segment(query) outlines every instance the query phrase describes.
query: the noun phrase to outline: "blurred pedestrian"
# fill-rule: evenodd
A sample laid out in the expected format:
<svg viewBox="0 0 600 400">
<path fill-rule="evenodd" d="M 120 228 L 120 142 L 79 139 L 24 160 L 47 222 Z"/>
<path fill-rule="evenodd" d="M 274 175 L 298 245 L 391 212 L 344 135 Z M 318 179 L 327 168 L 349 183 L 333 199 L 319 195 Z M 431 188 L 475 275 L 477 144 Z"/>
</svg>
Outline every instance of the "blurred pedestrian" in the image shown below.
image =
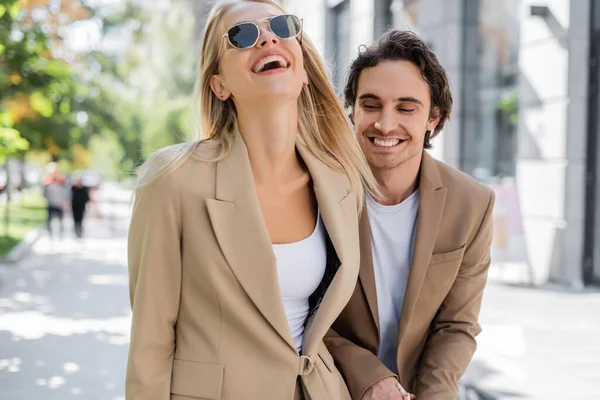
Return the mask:
<svg viewBox="0 0 600 400">
<path fill-rule="evenodd" d="M 57 218 L 59 222 L 59 234 L 62 238 L 64 231 L 64 213 L 68 198 L 68 190 L 66 187 L 66 180 L 64 176 L 60 171 L 56 163 L 49 163 L 46 168 L 46 175 L 43 179 L 43 194 L 47 202 L 47 228 L 50 236 L 53 236 L 52 222 L 54 218 Z"/>
<path fill-rule="evenodd" d="M 198 87 L 203 140 L 167 148 L 153 155 L 140 171 L 129 235 L 130 292 L 133 314 L 126 391 L 126 399 L 276 399 L 349 400 L 349 393 L 322 339 L 350 296 L 356 284 L 359 264 L 358 213 L 364 198 L 364 186 L 377 193 L 375 181 L 353 136 L 342 107 L 328 79 L 327 70 L 315 47 L 302 31 L 302 22 L 298 17 L 286 14 L 276 0 L 219 2 L 208 17 L 201 54 Z"/>
<path fill-rule="evenodd" d="M 82 177 L 78 175 L 74 177 L 74 181 L 71 190 L 71 209 L 74 222 L 74 227 L 76 238 L 82 238 L 83 234 L 83 222 L 87 205 L 90 200 L 89 188 L 83 185 Z"/>
<path fill-rule="evenodd" d="M 452 400 L 458 395 L 457 382 L 467 368 L 476 348 L 476 336 L 481 331 L 478 318 L 490 260 L 494 195 L 492 190 L 463 173 L 433 158 L 425 149 L 431 148 L 433 138 L 440 133 L 451 112 L 452 97 L 446 72 L 423 40 L 412 32 L 393 30 L 362 51 L 351 66 L 345 92 L 346 105 L 350 108 L 357 139 L 385 196 L 381 198 L 368 194 L 360 225 L 361 245 L 360 283 L 348 305 L 334 324 L 326 342 L 349 387 L 353 397 L 362 400 L 398 400 L 407 398 L 407 392 L 414 393 L 418 399 Z"/>
</svg>

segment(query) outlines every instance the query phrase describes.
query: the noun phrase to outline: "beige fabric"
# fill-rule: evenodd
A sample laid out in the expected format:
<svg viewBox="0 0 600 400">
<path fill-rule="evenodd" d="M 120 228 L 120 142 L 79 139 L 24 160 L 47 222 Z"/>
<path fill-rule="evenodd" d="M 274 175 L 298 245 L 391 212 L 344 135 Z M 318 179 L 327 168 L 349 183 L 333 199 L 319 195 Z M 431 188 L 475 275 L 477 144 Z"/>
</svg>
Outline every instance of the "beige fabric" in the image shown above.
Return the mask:
<svg viewBox="0 0 600 400">
<path fill-rule="evenodd" d="M 494 200 L 493 192 L 470 177 L 432 158 L 425 151 L 420 176 L 420 199 L 414 252 L 399 329 L 397 363 L 401 385 L 421 399 L 450 400 L 456 397 L 458 380 L 465 370 L 476 348 L 475 336 L 482 330 L 477 322 L 490 259 L 490 248 L 492 236 L 492 212 Z M 365 211 L 360 222 L 361 265 L 359 282 L 349 303 L 326 338 L 326 343 L 346 380 L 353 399 L 360 399 L 365 391 L 376 382 L 388 376 L 395 376 L 378 360 L 379 338 L 378 314 L 368 217 Z"/>
<path fill-rule="evenodd" d="M 301 143 L 296 146 L 310 172 L 322 218 L 341 264 L 317 312 L 306 330 L 302 359 L 295 349 L 286 319 L 279 291 L 274 254 L 254 186 L 246 147 L 239 137 L 227 159 L 214 163 L 203 161 L 202 153 L 206 151 L 202 144 L 187 162 L 172 174 L 141 190 L 136 196 L 129 236 L 130 295 L 133 311 L 133 318 L 125 397 L 129 400 L 238 399 L 294 399 L 298 378 L 301 382 L 306 400 L 349 399 L 349 394 L 322 339 L 351 296 L 357 280 L 359 265 L 358 217 L 356 196 L 345 175 L 332 170 L 318 160 Z"/>
</svg>

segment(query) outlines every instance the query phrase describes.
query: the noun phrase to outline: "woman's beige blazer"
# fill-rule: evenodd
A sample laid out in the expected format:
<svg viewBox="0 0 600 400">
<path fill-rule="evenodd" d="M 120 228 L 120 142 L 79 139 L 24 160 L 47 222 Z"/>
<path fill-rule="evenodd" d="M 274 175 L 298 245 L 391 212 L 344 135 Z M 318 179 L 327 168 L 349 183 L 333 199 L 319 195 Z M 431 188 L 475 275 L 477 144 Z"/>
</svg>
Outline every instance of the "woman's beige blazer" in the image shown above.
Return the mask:
<svg viewBox="0 0 600 400">
<path fill-rule="evenodd" d="M 340 263 L 327 291 L 306 327 L 302 355 L 296 351 L 287 322 L 278 284 L 275 258 L 254 185 L 246 147 L 242 139 L 237 138 L 229 157 L 217 162 L 204 161 L 208 145 L 200 144 L 184 165 L 171 174 L 141 189 L 136 196 L 129 234 L 128 257 L 130 276 L 130 294 L 133 314 L 125 396 L 129 400 L 207 399 L 214 400 L 293 400 L 299 376 L 305 399 L 314 400 L 345 400 L 351 398 L 322 339 L 349 299 L 356 285 L 359 268 L 357 197 L 344 174 L 334 171 L 318 160 L 300 143 L 296 148 L 310 171 L 322 218 Z M 160 162 L 160 154 L 152 162 Z"/>
</svg>

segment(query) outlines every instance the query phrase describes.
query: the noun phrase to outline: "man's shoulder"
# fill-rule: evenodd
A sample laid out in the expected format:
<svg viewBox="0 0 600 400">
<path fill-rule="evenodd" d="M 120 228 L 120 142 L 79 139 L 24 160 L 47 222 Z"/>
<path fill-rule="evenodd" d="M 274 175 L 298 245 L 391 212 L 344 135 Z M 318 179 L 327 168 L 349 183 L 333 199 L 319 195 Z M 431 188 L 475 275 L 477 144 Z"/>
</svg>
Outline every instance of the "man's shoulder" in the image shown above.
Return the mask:
<svg viewBox="0 0 600 400">
<path fill-rule="evenodd" d="M 474 201 L 488 203 L 493 192 L 491 188 L 483 184 L 471 176 L 441 161 L 436 159 L 435 162 L 439 172 L 443 185 L 447 190 L 447 196 L 466 203 L 470 203 Z"/>
</svg>

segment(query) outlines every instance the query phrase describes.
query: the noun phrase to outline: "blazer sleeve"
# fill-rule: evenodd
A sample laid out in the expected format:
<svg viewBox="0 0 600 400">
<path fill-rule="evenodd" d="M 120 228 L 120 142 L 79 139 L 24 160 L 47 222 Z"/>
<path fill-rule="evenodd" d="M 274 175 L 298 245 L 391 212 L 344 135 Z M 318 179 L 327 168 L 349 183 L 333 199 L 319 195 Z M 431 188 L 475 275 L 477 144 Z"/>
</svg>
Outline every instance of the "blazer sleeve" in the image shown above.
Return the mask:
<svg viewBox="0 0 600 400">
<path fill-rule="evenodd" d="M 173 359 L 175 346 L 175 326 L 178 316 L 181 287 L 181 217 L 179 196 L 170 179 L 167 177 L 138 190 L 134 204 L 128 239 L 128 258 L 130 298 L 133 313 L 129 354 L 126 381 L 126 400 L 170 400 L 170 391 Z"/>
<path fill-rule="evenodd" d="M 462 376 L 471 360 L 477 346 L 475 337 L 482 331 L 478 321 L 490 260 L 490 250 L 492 238 L 492 217 L 495 195 L 491 192 L 486 212 L 471 243 L 467 247 L 462 263 L 455 281 L 432 323 L 432 327 L 424 349 L 417 376 L 415 393 L 418 399 L 429 399 L 452 400 L 458 395 L 458 381 Z"/>
<path fill-rule="evenodd" d="M 388 377 L 394 377 L 398 380 L 398 376 L 387 368 L 378 358 L 376 354 L 369 350 L 338 334 L 334 329 L 330 329 L 325 338 L 324 341 L 347 385 L 353 400 L 361 400 L 365 392 L 376 383 Z"/>
</svg>

